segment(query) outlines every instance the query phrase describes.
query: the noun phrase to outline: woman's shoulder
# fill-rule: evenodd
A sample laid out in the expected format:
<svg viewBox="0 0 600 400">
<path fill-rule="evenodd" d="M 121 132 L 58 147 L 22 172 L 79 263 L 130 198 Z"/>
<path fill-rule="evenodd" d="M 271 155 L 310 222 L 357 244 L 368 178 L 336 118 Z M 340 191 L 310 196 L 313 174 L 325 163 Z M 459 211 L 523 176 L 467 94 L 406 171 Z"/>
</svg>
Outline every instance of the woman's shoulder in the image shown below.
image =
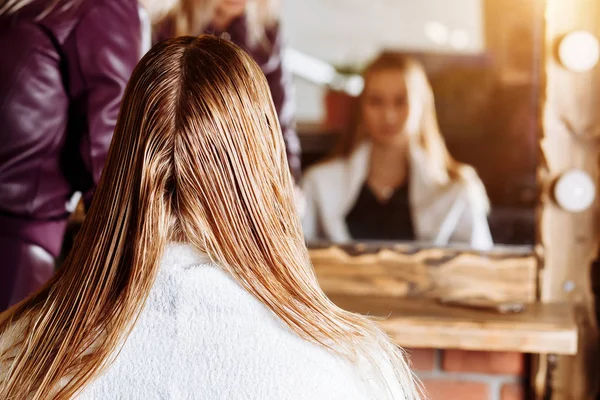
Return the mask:
<svg viewBox="0 0 600 400">
<path fill-rule="evenodd" d="M 459 173 L 444 184 L 436 184 L 432 186 L 427 190 L 420 190 L 419 203 L 421 207 L 435 206 L 441 209 L 445 209 L 451 207 L 459 202 L 466 205 L 467 209 L 480 210 L 485 213 L 489 207 L 489 202 L 485 187 L 474 168 L 468 165 L 461 165 L 457 172 Z"/>
<path fill-rule="evenodd" d="M 9 349 L 19 342 L 23 337 L 26 332 L 28 324 L 28 321 L 30 321 L 30 317 L 23 317 L 17 321 L 9 323 L 4 331 L 0 335 L 0 354 Z"/>
<path fill-rule="evenodd" d="M 3 382 L 9 369 L 9 365 L 10 361 L 18 352 L 26 333 L 29 319 L 27 318 L 23 318 L 20 320 L 9 324 L 5 330 L 0 335 L 0 384 Z"/>
<path fill-rule="evenodd" d="M 458 193 L 465 198 L 471 208 L 481 209 L 487 212 L 489 209 L 489 199 L 483 182 L 474 168 L 469 165 L 463 165 L 460 170 L 460 178 L 456 182 L 460 189 Z"/>
<path fill-rule="evenodd" d="M 308 168 L 304 174 L 302 179 L 306 182 L 321 181 L 329 181 L 330 179 L 341 178 L 344 172 L 347 161 L 341 157 L 333 157 L 320 162 Z"/>
<path fill-rule="evenodd" d="M 201 261 L 198 253 L 189 248 L 177 246 L 169 248 L 163 260 L 157 280 L 142 314 L 114 363 L 101 379 L 94 383 L 84 398 L 107 398 L 100 395 L 115 393 L 115 387 L 134 398 L 157 398 L 156 393 L 177 389 L 182 398 L 200 392 L 205 399 L 218 399 L 230 397 L 253 399 L 270 398 L 302 399 L 309 398 L 347 399 L 352 398 L 354 379 L 347 364 L 323 348 L 301 338 L 267 307 L 239 284 L 228 271 L 214 263 Z M 243 376 L 239 375 L 240 365 L 245 366 Z M 156 381 L 157 374 L 163 377 L 163 381 Z M 163 382 L 169 382 L 170 389 Z"/>
</svg>

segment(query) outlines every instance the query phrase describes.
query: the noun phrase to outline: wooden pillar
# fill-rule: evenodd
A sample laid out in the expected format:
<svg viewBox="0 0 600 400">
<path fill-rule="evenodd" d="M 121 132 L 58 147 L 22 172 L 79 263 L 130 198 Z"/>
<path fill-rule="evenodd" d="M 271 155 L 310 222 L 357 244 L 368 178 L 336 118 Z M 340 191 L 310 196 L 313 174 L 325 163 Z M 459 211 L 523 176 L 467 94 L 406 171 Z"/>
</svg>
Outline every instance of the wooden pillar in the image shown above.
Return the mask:
<svg viewBox="0 0 600 400">
<path fill-rule="evenodd" d="M 559 208 L 554 201 L 552 191 L 556 179 L 568 170 L 576 168 L 584 170 L 597 182 L 599 174 L 598 158 L 600 142 L 600 66 L 589 72 L 572 72 L 560 65 L 556 55 L 557 42 L 565 34 L 575 30 L 588 30 L 600 38 L 600 2 L 596 0 L 546 0 L 545 75 L 546 86 L 543 119 L 544 128 L 540 143 L 541 155 L 538 178 L 542 191 L 538 216 L 540 220 L 538 238 L 542 267 L 540 278 L 540 296 L 542 301 L 568 301 L 578 306 L 578 319 L 581 332 L 578 356 L 558 357 L 551 375 L 551 399 L 592 399 L 596 392 L 598 347 L 593 295 L 591 288 L 591 263 L 598 256 L 599 230 L 597 215 L 600 208 L 598 200 L 590 209 L 580 213 L 570 213 Z M 541 379 L 537 379 L 537 395 L 541 396 Z M 542 368 L 547 364 L 548 359 L 541 358 L 539 363 Z"/>
</svg>

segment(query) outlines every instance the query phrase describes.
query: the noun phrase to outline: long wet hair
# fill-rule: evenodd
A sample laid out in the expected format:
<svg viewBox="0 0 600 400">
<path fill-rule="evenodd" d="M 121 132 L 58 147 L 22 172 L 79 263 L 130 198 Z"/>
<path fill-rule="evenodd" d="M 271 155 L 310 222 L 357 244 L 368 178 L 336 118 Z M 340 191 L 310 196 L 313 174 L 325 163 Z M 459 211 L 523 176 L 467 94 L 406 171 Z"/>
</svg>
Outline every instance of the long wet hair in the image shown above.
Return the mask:
<svg viewBox="0 0 600 400">
<path fill-rule="evenodd" d="M 363 94 L 369 89 L 370 78 L 380 72 L 392 70 L 401 71 L 405 78 L 407 90 L 409 113 L 405 129 L 410 138 L 413 145 L 419 147 L 427 158 L 428 167 L 431 171 L 432 179 L 443 185 L 470 175 L 470 167 L 454 159 L 447 148 L 439 127 L 435 106 L 433 91 L 423 67 L 418 61 L 411 57 L 391 52 L 384 52 L 367 65 L 363 73 L 365 86 L 362 94 L 355 103 L 356 108 L 351 121 L 348 135 L 343 136 L 335 154 L 336 156 L 348 157 L 368 136 L 362 121 Z"/>
<path fill-rule="evenodd" d="M 295 206 L 293 186 L 286 159 L 284 144 L 266 79 L 257 64 L 241 49 L 227 41 L 204 35 L 167 40 L 153 48 L 136 67 L 126 90 L 108 158 L 90 209 L 72 251 L 51 280 L 37 293 L 0 315 L 0 399 L 68 399 L 99 375 L 115 357 L 143 308 L 156 275 L 165 246 L 172 241 L 187 242 L 225 268 L 249 292 L 302 337 L 356 363 L 365 360 L 382 376 L 386 365 L 393 366 L 392 379 L 402 387 L 408 400 L 419 397 L 417 386 L 402 353 L 370 319 L 339 309 L 324 295 L 317 282 L 308 255 Z"/>
</svg>

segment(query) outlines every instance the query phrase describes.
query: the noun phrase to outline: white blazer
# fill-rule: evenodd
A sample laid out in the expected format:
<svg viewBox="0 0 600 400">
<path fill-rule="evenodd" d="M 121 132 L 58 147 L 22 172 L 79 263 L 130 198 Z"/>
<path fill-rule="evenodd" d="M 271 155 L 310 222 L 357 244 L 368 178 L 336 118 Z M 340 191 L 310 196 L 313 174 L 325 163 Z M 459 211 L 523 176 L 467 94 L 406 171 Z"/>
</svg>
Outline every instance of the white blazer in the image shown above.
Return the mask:
<svg viewBox="0 0 600 400">
<path fill-rule="evenodd" d="M 115 360 L 104 373 L 84 387 L 76 399 L 81 400 L 115 400 L 119 399 L 144 400 L 184 399 L 223 400 L 302 400 L 313 399 L 344 400 L 385 399 L 381 392 L 383 385 L 377 384 L 372 375 L 360 373 L 358 368 L 320 346 L 306 341 L 293 332 L 272 312 L 237 283 L 228 273 L 210 261 L 208 257 L 185 244 L 171 244 L 166 249 L 155 284 L 136 324 Z M 0 337 L 0 350 L 4 349 L 21 336 L 17 328 Z M 395 399 L 404 399 L 400 385 L 391 381 Z M 0 365 L 0 381 L 7 368 Z M 391 371 L 384 368 L 385 377 L 392 376 Z"/>
<path fill-rule="evenodd" d="M 465 244 L 477 250 L 485 250 L 491 248 L 493 244 L 487 220 L 487 206 L 484 200 L 485 188 L 473 169 L 469 170 L 471 175 L 468 180 L 441 187 L 431 179 L 427 166 L 427 162 L 424 152 L 416 145 L 412 145 L 410 153 L 409 197 L 415 234 L 418 241 L 440 246 L 451 244 Z M 368 142 L 363 142 L 347 159 L 339 158 L 318 165 L 308 170 L 301 185 L 307 202 L 303 217 L 303 227 L 306 240 L 326 239 L 338 243 L 346 243 L 352 241 L 345 219 L 355 203 L 368 174 L 371 147 Z"/>
</svg>

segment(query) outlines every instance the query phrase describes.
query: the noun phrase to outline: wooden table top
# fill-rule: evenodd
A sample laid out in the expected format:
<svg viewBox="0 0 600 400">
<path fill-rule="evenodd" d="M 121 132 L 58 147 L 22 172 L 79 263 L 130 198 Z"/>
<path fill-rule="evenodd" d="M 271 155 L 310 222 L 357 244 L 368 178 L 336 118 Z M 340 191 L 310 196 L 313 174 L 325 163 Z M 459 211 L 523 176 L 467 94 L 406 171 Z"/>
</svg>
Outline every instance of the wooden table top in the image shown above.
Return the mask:
<svg viewBox="0 0 600 400">
<path fill-rule="evenodd" d="M 452 348 L 469 350 L 512 351 L 527 353 L 572 354 L 577 352 L 578 330 L 573 306 L 565 303 L 530 304 L 522 313 L 502 314 L 491 311 L 445 305 L 429 299 L 418 299 L 365 296 L 331 295 L 331 300 L 343 309 L 380 318 L 379 322 L 387 333 L 402 347 L 439 348 Z"/>
</svg>

